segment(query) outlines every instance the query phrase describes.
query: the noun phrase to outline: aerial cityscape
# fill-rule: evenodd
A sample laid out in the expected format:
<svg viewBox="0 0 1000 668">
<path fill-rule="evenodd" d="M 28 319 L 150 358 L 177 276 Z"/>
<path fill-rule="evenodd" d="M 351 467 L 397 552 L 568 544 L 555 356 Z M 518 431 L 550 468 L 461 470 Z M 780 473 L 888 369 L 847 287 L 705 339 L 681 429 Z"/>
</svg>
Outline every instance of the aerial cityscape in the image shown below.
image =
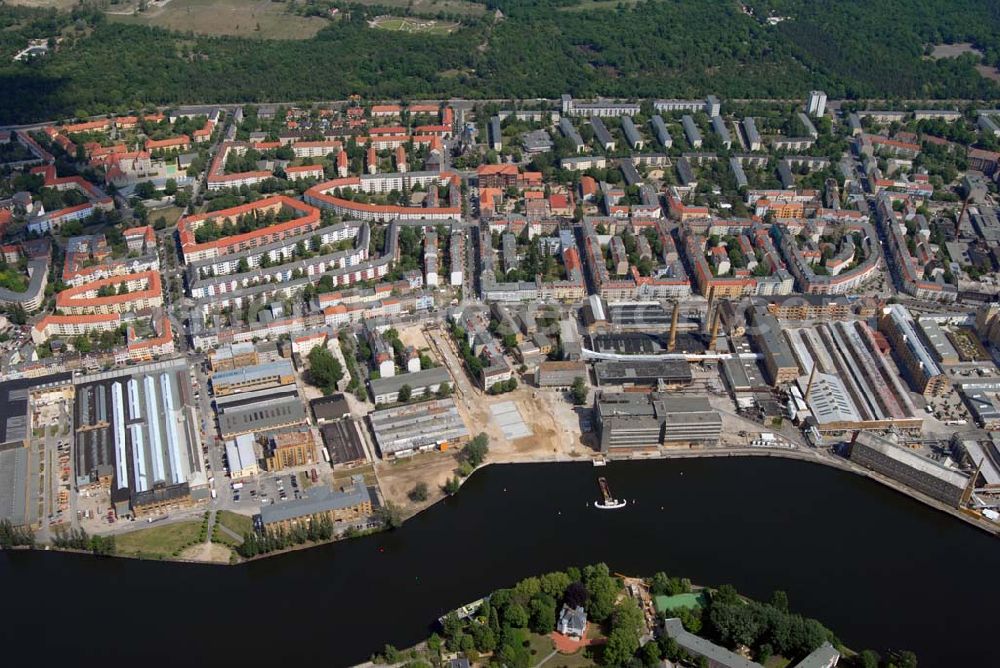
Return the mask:
<svg viewBox="0 0 1000 668">
<path fill-rule="evenodd" d="M 282 564 L 357 564 L 314 593 L 367 611 L 342 628 L 344 648 L 322 656 L 334 665 L 489 666 L 658 666 L 785 667 L 972 665 L 991 647 L 983 625 L 948 643 L 912 603 L 889 624 L 877 589 L 882 577 L 917 595 L 912 577 L 990 580 L 1000 520 L 1000 95 L 996 37 L 954 27 L 910 62 L 887 46 L 871 72 L 847 58 L 837 65 L 796 2 L 589 4 L 432 2 L 256 6 L 206 4 L 194 26 L 182 0 L 45 8 L 0 6 L 0 42 L 0 247 L 0 584 L 54 557 L 84 573 L 113 563 L 147 586 L 173 566 L 223 579 L 242 571 L 259 575 L 223 586 L 253 605 L 254 586 L 283 588 Z M 723 34 L 744 25 L 751 44 L 719 79 L 674 79 L 651 65 L 553 59 L 534 65 L 550 23 L 598 51 L 614 48 L 587 36 L 596 17 L 608 17 L 609 40 L 629 41 L 622 17 L 662 13 L 680 24 L 714 15 Z M 170 40 L 190 30 L 177 67 L 143 90 L 156 65 L 129 58 L 99 94 L 81 95 L 92 74 L 73 69 L 101 53 L 92 38 Z M 336 32 L 364 54 L 372 39 L 399 40 L 399 64 L 376 55 L 369 64 L 319 61 L 301 69 L 342 68 L 309 92 L 272 50 L 318 44 Z M 238 46 L 258 39 L 261 81 L 205 85 L 204 59 L 228 68 Z M 303 610 L 278 607 L 273 592 L 259 606 L 277 638 L 295 632 L 296 617 L 334 614 L 313 601 Z M 836 604 L 819 565 L 782 566 L 823 552 L 832 578 L 861 578 L 866 600 Z M 520 75 L 493 52 L 535 20 Z M 930 574 L 958 552 L 976 555 L 963 576 Z M 383 629 L 363 621 L 398 595 L 406 601 Z M 255 657 L 204 648 L 206 660 L 255 664 Z M 897 551 L 846 566 L 866 546 Z M 667 61 L 679 56 L 657 36 L 649 45 Z M 832 50 L 855 40 L 831 27 Z M 144 651 L 131 640 L 118 648 L 122 659 Z M 107 571 L 94 581 L 109 592 L 116 576 Z M 685 56 L 707 40 L 692 30 Z M 938 606 L 970 597 L 937 592 Z M 655 540 L 656 559 L 632 557 Z M 889 530 L 878 517 L 906 517 Z"/>
</svg>

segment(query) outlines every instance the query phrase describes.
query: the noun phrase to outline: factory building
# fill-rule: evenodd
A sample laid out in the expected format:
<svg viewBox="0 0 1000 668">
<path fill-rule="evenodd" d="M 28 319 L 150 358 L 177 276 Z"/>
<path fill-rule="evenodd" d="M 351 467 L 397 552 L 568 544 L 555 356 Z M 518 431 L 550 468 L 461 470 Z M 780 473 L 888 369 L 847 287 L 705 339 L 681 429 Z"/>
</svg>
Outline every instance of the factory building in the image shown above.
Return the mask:
<svg viewBox="0 0 1000 668">
<path fill-rule="evenodd" d="M 77 488 L 96 485 L 109 490 L 113 508 L 119 516 L 164 512 L 185 506 L 208 495 L 206 474 L 202 467 L 198 429 L 199 420 L 194 405 L 187 364 L 182 360 L 158 363 L 128 370 L 106 372 L 78 379 L 75 406 Z"/>
<path fill-rule="evenodd" d="M 271 471 L 310 464 L 316 461 L 315 454 L 315 445 L 312 432 L 307 426 L 289 431 L 284 431 L 272 434 L 268 440 L 265 450 L 265 461 L 267 469 Z"/>
<path fill-rule="evenodd" d="M 373 400 L 376 405 L 394 403 L 399 400 L 399 392 L 405 386 L 409 386 L 412 398 L 419 398 L 428 392 L 433 393 L 437 392 L 443 383 L 451 383 L 451 377 L 445 367 L 434 367 L 429 369 L 383 378 L 371 379 L 369 385 Z"/>
<path fill-rule="evenodd" d="M 295 383 L 295 376 L 291 361 L 283 359 L 273 362 L 236 368 L 216 373 L 211 378 L 213 394 L 217 397 L 238 393 L 282 386 Z"/>
<path fill-rule="evenodd" d="M 809 328 L 789 328 L 784 334 L 803 373 L 792 387 L 789 415 L 796 422 L 808 421 L 821 432 L 834 433 L 865 429 L 886 429 L 919 430 L 923 422 L 892 365 L 879 348 L 874 331 L 865 322 L 832 322 Z"/>
<path fill-rule="evenodd" d="M 781 327 L 777 319 L 761 306 L 756 306 L 749 311 L 753 326 L 749 332 L 752 343 L 763 357 L 763 366 L 769 383 L 776 387 L 782 384 L 794 381 L 799 376 L 799 368 L 789 346 L 782 333 Z"/>
<path fill-rule="evenodd" d="M 536 373 L 536 383 L 538 387 L 553 388 L 569 388 L 576 378 L 582 378 L 585 382 L 589 376 L 587 366 L 584 362 L 576 361 L 546 361 L 539 364 Z"/>
<path fill-rule="evenodd" d="M 320 429 L 323 443 L 330 457 L 330 463 L 334 468 L 343 467 L 351 467 L 363 464 L 368 461 L 360 431 L 359 423 L 351 418 L 323 425 Z"/>
<path fill-rule="evenodd" d="M 927 397 L 940 396 L 946 393 L 950 387 L 949 381 L 932 353 L 917 332 L 916 324 L 907 309 L 899 304 L 892 304 L 885 308 L 879 320 L 879 330 L 884 333 L 892 345 L 893 350 L 914 389 Z"/>
<path fill-rule="evenodd" d="M 720 414 L 712 408 L 707 398 L 699 396 L 681 396 L 658 393 L 601 393 L 596 397 L 594 408 L 602 452 L 609 453 L 657 448 L 661 445 L 674 446 L 715 444 L 721 436 L 722 422 Z"/>
<path fill-rule="evenodd" d="M 252 342 L 225 344 L 217 350 L 213 350 L 208 353 L 209 364 L 213 372 L 229 370 L 258 364 L 259 360 L 257 352 Z"/>
<path fill-rule="evenodd" d="M 876 472 L 886 476 L 952 507 L 958 507 L 969 482 L 968 476 L 920 455 L 887 439 L 868 432 L 858 432 L 850 447 L 849 459 Z"/>
<path fill-rule="evenodd" d="M 920 318 L 917 322 L 924 340 L 934 355 L 937 361 L 942 364 L 957 364 L 961 361 L 958 353 L 945 332 L 935 319 L 927 318 Z"/>
<path fill-rule="evenodd" d="M 246 392 L 219 397 L 214 401 L 221 435 L 225 438 L 247 433 L 270 432 L 284 428 L 304 424 L 307 420 L 306 410 L 295 385 L 288 385 L 280 387 Z"/>
<path fill-rule="evenodd" d="M 315 486 L 306 490 L 303 498 L 262 506 L 260 514 L 260 525 L 266 530 L 289 530 L 300 525 L 308 526 L 312 521 L 325 517 L 334 523 L 360 521 L 372 514 L 372 503 L 371 494 L 361 474 L 352 477 L 350 486 L 336 491 L 325 485 Z"/>
<path fill-rule="evenodd" d="M 230 477 L 235 481 L 254 478 L 261 472 L 254 449 L 254 438 L 252 434 L 243 434 L 232 440 L 227 441 L 225 445 L 226 455 Z"/>
<path fill-rule="evenodd" d="M 644 386 L 655 387 L 662 383 L 666 385 L 686 385 L 692 382 L 692 374 L 688 363 L 683 360 L 660 360 L 640 361 L 622 360 L 618 361 L 605 360 L 596 362 L 594 366 L 596 381 L 599 386 L 618 385 L 630 387 L 635 386 Z"/>
<path fill-rule="evenodd" d="M 383 459 L 390 459 L 410 456 L 418 452 L 439 449 L 443 450 L 463 443 L 469 439 L 469 432 L 459 413 L 454 399 L 449 398 L 403 405 L 369 413 L 369 419 L 376 443 Z"/>
</svg>

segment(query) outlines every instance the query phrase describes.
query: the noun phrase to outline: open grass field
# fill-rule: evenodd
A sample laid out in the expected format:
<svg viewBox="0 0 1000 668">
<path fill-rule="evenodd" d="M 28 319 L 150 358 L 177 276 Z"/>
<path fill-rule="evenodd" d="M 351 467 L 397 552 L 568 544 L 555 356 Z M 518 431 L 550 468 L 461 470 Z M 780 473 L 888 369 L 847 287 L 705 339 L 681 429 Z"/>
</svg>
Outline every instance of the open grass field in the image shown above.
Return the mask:
<svg viewBox="0 0 1000 668">
<path fill-rule="evenodd" d="M 253 521 L 251 517 L 230 511 L 223 510 L 216 513 L 216 522 L 221 524 L 241 536 L 253 529 Z"/>
<path fill-rule="evenodd" d="M 140 556 L 151 558 L 168 558 L 182 548 L 198 539 L 202 521 L 188 521 L 152 527 L 115 536 L 116 552 L 121 555 Z"/>
<path fill-rule="evenodd" d="M 120 13 L 114 8 L 109 9 L 109 19 L 116 21 L 158 27 L 179 31 L 191 31 L 197 34 L 238 36 L 263 39 L 288 40 L 309 39 L 329 23 L 327 19 L 316 17 L 307 18 L 285 13 L 285 4 L 262 0 L 169 0 L 165 2 L 151 3 L 148 9 L 140 14 Z"/>
<path fill-rule="evenodd" d="M 614 10 L 620 5 L 630 6 L 636 4 L 639 0 L 582 0 L 579 4 L 560 7 L 560 11 L 578 12 L 582 11 L 601 10 Z"/>
<path fill-rule="evenodd" d="M 369 22 L 372 27 L 385 30 L 436 35 L 447 35 L 460 27 L 458 23 L 408 17 L 381 16 Z"/>
<path fill-rule="evenodd" d="M 355 0 L 358 4 L 371 6 L 407 8 L 410 12 L 418 14 L 435 14 L 439 12 L 469 16 L 482 16 L 486 11 L 485 5 L 464 0 Z"/>
<path fill-rule="evenodd" d="M 166 223 L 168 227 L 176 224 L 183 210 L 174 206 L 169 206 L 162 208 L 154 209 L 150 210 L 150 220 L 155 221 L 162 216 L 166 219 Z"/>
<path fill-rule="evenodd" d="M 17 6 L 37 8 L 53 8 L 59 10 L 69 10 L 78 5 L 77 0 L 6 0 L 6 4 L 13 6 Z"/>
<path fill-rule="evenodd" d="M 233 512 L 223 510 L 216 513 L 216 523 L 213 529 L 212 538 L 212 542 L 234 547 L 241 543 L 223 530 L 219 529 L 222 525 L 237 535 L 242 536 L 251 531 L 253 527 L 253 522 L 250 517 Z"/>
</svg>

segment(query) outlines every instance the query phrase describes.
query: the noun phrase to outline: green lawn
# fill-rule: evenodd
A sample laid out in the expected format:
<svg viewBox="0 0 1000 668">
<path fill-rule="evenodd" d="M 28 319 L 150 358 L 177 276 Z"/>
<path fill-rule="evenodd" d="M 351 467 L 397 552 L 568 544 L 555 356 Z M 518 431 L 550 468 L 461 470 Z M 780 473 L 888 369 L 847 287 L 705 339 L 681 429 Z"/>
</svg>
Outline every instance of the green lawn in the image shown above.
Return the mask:
<svg viewBox="0 0 1000 668">
<path fill-rule="evenodd" d="M 253 524 L 252 518 L 230 511 L 223 510 L 216 513 L 216 524 L 212 534 L 212 542 L 223 544 L 232 547 L 239 544 L 239 541 L 235 540 L 228 534 L 220 530 L 218 526 L 223 525 L 238 535 L 242 536 L 252 530 Z"/>
<path fill-rule="evenodd" d="M 0 270 L 0 287 L 1 287 L 16 293 L 22 293 L 26 291 L 28 283 L 26 276 L 14 269 L 6 267 Z"/>
<path fill-rule="evenodd" d="M 541 668 L 589 668 L 596 665 L 593 659 L 587 657 L 585 651 L 579 651 L 571 655 L 557 654 L 543 664 Z"/>
<path fill-rule="evenodd" d="M 148 558 L 168 558 L 198 540 L 202 521 L 189 521 L 152 527 L 120 535 L 115 537 L 116 551 L 119 555 L 140 556 Z"/>
<path fill-rule="evenodd" d="M 539 635 L 534 633 L 530 633 L 527 638 L 529 642 L 529 651 L 532 657 L 532 661 L 536 663 L 540 661 L 554 650 L 554 646 L 552 640 L 547 636 Z"/>
</svg>

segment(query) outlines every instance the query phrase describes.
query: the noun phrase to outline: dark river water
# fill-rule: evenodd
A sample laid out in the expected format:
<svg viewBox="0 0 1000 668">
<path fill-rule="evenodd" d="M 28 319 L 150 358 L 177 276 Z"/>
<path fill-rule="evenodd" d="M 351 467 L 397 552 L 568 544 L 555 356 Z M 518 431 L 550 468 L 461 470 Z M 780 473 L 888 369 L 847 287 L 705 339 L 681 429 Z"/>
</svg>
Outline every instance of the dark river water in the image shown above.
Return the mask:
<svg viewBox="0 0 1000 668">
<path fill-rule="evenodd" d="M 600 469 L 584 464 L 492 466 L 475 474 L 458 495 L 411 520 L 400 530 L 232 567 L 145 562 L 39 552 L 0 553 L 0 595 L 4 601 L 0 637 L 11 665 L 53 665 L 67 661 L 149 666 L 208 665 L 281 665 L 290 660 L 318 660 L 327 667 L 359 663 L 387 642 L 403 647 L 423 638 L 439 614 L 527 576 L 572 565 L 604 561 L 616 572 L 646 575 L 661 570 L 707 585 L 730 583 L 749 596 L 767 598 L 774 589 L 787 590 L 793 610 L 820 619 L 853 648 L 912 649 L 923 666 L 989 665 L 995 655 L 995 602 L 1000 599 L 1000 544 L 991 537 L 864 478 L 811 464 L 777 459 L 716 459 L 619 463 Z M 601 511 L 588 506 L 598 497 L 597 475 L 607 476 L 614 494 L 631 502 L 625 510 Z"/>
</svg>

